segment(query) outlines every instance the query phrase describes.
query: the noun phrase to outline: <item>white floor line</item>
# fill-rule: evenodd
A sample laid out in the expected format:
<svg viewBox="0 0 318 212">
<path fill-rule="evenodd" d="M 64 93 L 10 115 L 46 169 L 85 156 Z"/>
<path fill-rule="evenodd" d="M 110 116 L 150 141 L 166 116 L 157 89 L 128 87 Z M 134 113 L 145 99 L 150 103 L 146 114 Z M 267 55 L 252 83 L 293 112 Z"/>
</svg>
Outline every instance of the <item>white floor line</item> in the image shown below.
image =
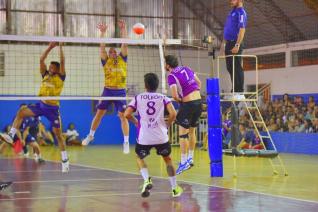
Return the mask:
<svg viewBox="0 0 318 212">
<path fill-rule="evenodd" d="M 38 169 L 36 170 L 20 171 L 9 170 L 7 171 L 0 171 L 0 174 L 9 173 L 26 173 L 41 172 L 41 173 L 44 172 L 61 172 L 61 169 L 45 170 Z M 93 168 L 86 168 L 84 169 L 72 169 L 72 172 L 81 171 L 93 171 L 97 169 Z M 52 162 L 54 161 L 49 161 Z"/>
<path fill-rule="evenodd" d="M 260 192 L 245 190 L 240 189 L 228 188 L 217 185 L 203 183 L 195 182 L 184 180 L 178 180 L 178 182 L 183 182 L 191 184 L 195 184 L 200 185 L 217 187 L 218 188 L 226 189 L 236 191 L 246 192 L 268 196 L 281 198 L 298 201 L 313 203 L 318 204 L 318 201 L 302 199 L 291 197 L 284 196 L 271 194 Z M 75 165 L 88 168 L 94 168 L 102 170 L 106 170 L 115 172 L 124 173 L 128 174 L 139 175 L 139 174 L 131 172 L 119 170 L 116 170 L 107 168 L 103 168 L 86 165 L 75 163 L 71 164 L 74 165 Z M 166 177 L 156 176 L 152 176 L 153 178 L 166 179 L 167 179 Z M 55 161 L 50 161 L 53 162 Z"/>
<path fill-rule="evenodd" d="M 32 192 L 29 191 L 18 191 L 13 193 L 17 194 L 28 194 Z"/>
<path fill-rule="evenodd" d="M 114 196 L 132 196 L 136 195 L 140 196 L 140 193 L 134 192 L 131 193 L 115 193 L 97 194 L 77 195 L 56 196 L 40 197 L 30 197 L 12 198 L 0 199 L 0 202 L 5 201 L 28 200 L 47 200 L 52 199 L 71 198 L 82 198 L 95 197 Z M 198 194 L 217 193 L 224 193 L 224 191 L 184 191 L 183 194 L 191 194 L 195 193 Z M 155 195 L 164 194 L 171 195 L 171 192 L 165 191 L 161 191 L 163 192 L 151 192 L 150 191 L 151 195 Z"/>
<path fill-rule="evenodd" d="M 292 197 L 277 195 L 260 192 L 245 190 L 240 189 L 228 188 L 217 185 L 203 183 L 195 182 L 184 180 L 178 180 L 179 182 L 183 182 L 187 183 L 192 184 L 207 186 L 212 186 L 218 188 L 226 189 L 230 190 L 235 191 L 247 192 L 267 196 L 282 198 L 296 201 L 300 201 L 305 202 L 318 204 L 318 201 L 302 199 Z M 104 168 L 87 165 L 76 163 L 72 163 L 71 165 L 83 167 L 93 169 L 110 171 L 122 173 L 135 175 L 139 175 L 139 174 L 132 172 L 125 171 L 112 169 L 108 168 Z M 168 179 L 165 177 L 157 176 L 153 176 L 153 178 L 164 179 Z M 47 161 L 55 163 L 59 163 L 58 162 L 51 160 L 45 160 Z M 71 172 L 76 171 L 76 169 L 71 169 Z M 86 170 L 88 169 L 84 169 L 82 170 Z"/>
<path fill-rule="evenodd" d="M 130 180 L 142 180 L 142 178 L 140 177 L 138 178 L 106 178 L 88 179 L 78 179 L 60 180 L 52 180 L 34 181 L 14 181 L 13 184 L 17 184 L 32 183 L 48 183 L 65 182 L 77 182 L 94 181 L 113 181 Z"/>
</svg>

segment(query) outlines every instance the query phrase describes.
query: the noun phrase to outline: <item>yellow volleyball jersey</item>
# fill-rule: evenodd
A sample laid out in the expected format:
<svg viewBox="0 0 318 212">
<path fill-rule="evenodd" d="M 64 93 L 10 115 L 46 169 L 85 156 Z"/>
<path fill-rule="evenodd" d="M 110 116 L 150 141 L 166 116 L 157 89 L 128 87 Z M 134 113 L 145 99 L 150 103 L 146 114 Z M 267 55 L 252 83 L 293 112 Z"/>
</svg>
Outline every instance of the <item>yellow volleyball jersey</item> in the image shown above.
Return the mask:
<svg viewBox="0 0 318 212">
<path fill-rule="evenodd" d="M 103 65 L 104 72 L 105 78 L 105 87 L 109 87 L 117 89 L 124 89 L 126 88 L 127 76 L 127 64 L 126 60 L 127 58 L 120 55 L 116 58 L 118 59 L 108 58 L 107 60 Z"/>
<path fill-rule="evenodd" d="M 61 93 L 64 85 L 64 82 L 65 76 L 61 76 L 57 74 L 50 75 L 47 71 L 43 76 L 43 77 L 39 92 L 39 96 L 60 96 Z M 45 100 L 44 103 L 51 105 L 59 106 L 59 101 L 57 100 Z"/>
</svg>

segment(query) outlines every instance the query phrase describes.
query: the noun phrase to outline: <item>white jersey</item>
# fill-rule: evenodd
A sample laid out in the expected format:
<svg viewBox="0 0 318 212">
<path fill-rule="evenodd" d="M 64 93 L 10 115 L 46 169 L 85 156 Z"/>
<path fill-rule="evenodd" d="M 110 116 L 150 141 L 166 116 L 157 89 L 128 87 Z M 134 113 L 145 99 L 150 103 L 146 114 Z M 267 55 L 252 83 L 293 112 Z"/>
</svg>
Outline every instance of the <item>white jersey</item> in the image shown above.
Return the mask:
<svg viewBox="0 0 318 212">
<path fill-rule="evenodd" d="M 154 93 L 146 92 L 138 95 L 130 102 L 128 106 L 134 109 L 138 113 L 140 117 L 138 127 L 138 131 L 137 142 L 142 145 L 151 145 L 162 144 L 168 142 L 168 130 L 164 118 L 164 111 L 167 104 L 171 103 L 170 99 L 164 95 L 159 93 Z"/>
</svg>

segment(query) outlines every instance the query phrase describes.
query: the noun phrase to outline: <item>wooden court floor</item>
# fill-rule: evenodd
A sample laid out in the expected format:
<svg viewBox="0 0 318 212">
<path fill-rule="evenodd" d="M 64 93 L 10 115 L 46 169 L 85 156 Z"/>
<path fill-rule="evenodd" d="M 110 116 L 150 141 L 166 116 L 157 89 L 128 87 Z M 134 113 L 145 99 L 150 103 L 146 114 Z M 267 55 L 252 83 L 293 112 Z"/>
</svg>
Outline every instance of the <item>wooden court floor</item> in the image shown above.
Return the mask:
<svg viewBox="0 0 318 212">
<path fill-rule="evenodd" d="M 70 173 L 61 175 L 59 166 L 56 162 L 60 157 L 58 149 L 53 147 L 42 147 L 44 158 L 50 160 L 46 164 L 39 166 L 32 160 L 14 157 L 10 154 L 1 156 L 0 179 L 5 180 L 12 180 L 16 182 L 10 189 L 0 193 L 0 211 L 41 211 L 48 204 L 57 206 L 50 208 L 45 208 L 49 211 L 104 211 L 105 207 L 110 211 L 157 211 L 161 208 L 167 211 L 209 211 L 213 210 L 220 211 L 280 211 L 284 210 L 295 211 L 318 211 L 318 156 L 311 156 L 291 154 L 281 154 L 289 173 L 287 177 L 282 174 L 274 176 L 268 159 L 254 158 L 237 158 L 238 177 L 233 177 L 233 158 L 229 156 L 224 156 L 224 178 L 209 178 L 209 161 L 207 152 L 198 150 L 195 153 L 195 166 L 191 169 L 177 177 L 180 183 L 185 189 L 185 196 L 178 200 L 172 200 L 163 162 L 153 151 L 151 156 L 147 159 L 150 173 L 159 187 L 149 199 L 142 199 L 139 195 L 139 187 L 142 181 L 136 168 L 135 156 L 131 146 L 131 154 L 123 155 L 120 146 L 89 146 L 87 147 L 72 147 L 68 149 L 72 166 Z M 179 158 L 179 148 L 174 147 L 172 155 L 176 164 Z M 119 200 L 124 197 L 125 205 Z M 33 192 L 34 187 L 38 188 L 37 192 Z M 32 206 L 28 207 L 29 202 L 33 202 Z M 74 199 L 78 200 L 84 198 L 77 203 Z M 122 187 L 116 185 L 127 185 Z M 107 207 L 102 205 L 107 203 Z M 89 202 L 92 206 L 88 207 Z"/>
</svg>

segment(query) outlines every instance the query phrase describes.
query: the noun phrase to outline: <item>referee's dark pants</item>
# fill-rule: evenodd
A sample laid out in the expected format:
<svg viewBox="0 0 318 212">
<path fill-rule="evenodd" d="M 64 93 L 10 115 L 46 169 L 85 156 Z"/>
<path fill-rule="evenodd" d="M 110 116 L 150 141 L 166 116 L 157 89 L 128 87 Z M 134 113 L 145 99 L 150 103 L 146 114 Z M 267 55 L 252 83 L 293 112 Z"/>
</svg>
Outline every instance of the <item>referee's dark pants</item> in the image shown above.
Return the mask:
<svg viewBox="0 0 318 212">
<path fill-rule="evenodd" d="M 235 57 L 235 62 L 234 66 L 235 66 L 234 72 L 234 80 L 233 78 L 233 57 L 227 57 L 226 59 L 226 63 L 227 69 L 230 75 L 232 83 L 233 83 L 233 79 L 234 81 L 234 92 L 243 92 L 244 90 L 244 71 L 242 65 L 242 58 L 240 57 Z M 225 55 L 232 55 L 234 54 L 230 51 L 235 47 L 236 42 L 237 41 L 226 41 L 225 51 Z M 242 54 L 243 50 L 242 46 L 240 46 L 239 51 L 237 54 L 240 55 Z"/>
</svg>

